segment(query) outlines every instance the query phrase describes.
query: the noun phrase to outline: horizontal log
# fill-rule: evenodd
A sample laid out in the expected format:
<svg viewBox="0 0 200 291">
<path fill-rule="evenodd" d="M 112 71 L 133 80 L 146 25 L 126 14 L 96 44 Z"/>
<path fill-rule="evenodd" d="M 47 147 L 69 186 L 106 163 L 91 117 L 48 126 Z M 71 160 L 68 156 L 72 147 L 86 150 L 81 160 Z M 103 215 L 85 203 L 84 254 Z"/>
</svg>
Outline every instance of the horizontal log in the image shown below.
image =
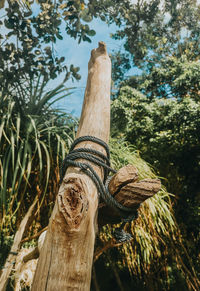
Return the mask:
<svg viewBox="0 0 200 291">
<path fill-rule="evenodd" d="M 135 208 L 137 207 L 147 199 L 152 197 L 154 195 L 160 190 L 161 186 L 160 180 L 156 179 L 145 179 L 135 183 L 130 183 L 124 186 L 120 189 L 120 191 L 115 197 L 116 200 L 123 205 L 130 208 Z"/>
<path fill-rule="evenodd" d="M 114 197 L 116 194 L 121 188 L 129 183 L 132 183 L 138 181 L 138 171 L 136 167 L 130 164 L 120 169 L 112 178 L 109 183 L 109 191 Z"/>
<path fill-rule="evenodd" d="M 117 201 L 126 207 L 135 209 L 139 207 L 141 203 L 143 203 L 146 199 L 150 198 L 154 195 L 159 191 L 161 187 L 161 183 L 159 179 L 144 179 L 138 182 L 138 171 L 136 167 L 132 165 L 127 165 L 119 170 L 111 179 L 108 186 L 110 194 L 114 196 Z M 117 223 L 120 221 L 120 217 L 119 213 L 116 209 L 112 209 L 104 203 L 99 205 L 99 225 L 102 226 L 108 223 Z"/>
</svg>

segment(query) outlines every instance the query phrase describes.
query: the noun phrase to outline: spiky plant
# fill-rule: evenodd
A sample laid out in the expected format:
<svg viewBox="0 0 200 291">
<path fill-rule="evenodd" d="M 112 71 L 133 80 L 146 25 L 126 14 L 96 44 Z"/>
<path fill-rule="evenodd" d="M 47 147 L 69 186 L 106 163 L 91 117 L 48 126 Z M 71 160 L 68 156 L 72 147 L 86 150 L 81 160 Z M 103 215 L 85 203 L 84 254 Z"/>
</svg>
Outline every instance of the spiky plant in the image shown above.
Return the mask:
<svg viewBox="0 0 200 291">
<path fill-rule="evenodd" d="M 96 262 L 97 269 L 103 266 L 113 272 L 115 279 L 118 283 L 119 290 L 133 290 L 133 288 L 142 288 L 134 290 L 173 290 L 173 288 L 180 288 L 176 284 L 175 280 L 176 276 L 184 282 L 185 290 L 198 290 L 200 283 L 194 270 L 192 263 L 182 242 L 180 233 L 173 214 L 171 199 L 172 194 L 169 194 L 164 187 L 158 193 L 140 206 L 138 218 L 127 227 L 132 233 L 133 239 L 131 242 L 119 245 L 113 245 L 108 243 L 111 238 L 111 227 L 106 225 L 100 235 L 101 242 L 103 242 L 101 263 Z M 116 170 L 127 164 L 133 164 L 138 168 L 140 179 L 149 178 L 157 178 L 152 169 L 140 156 L 138 151 L 132 146 L 122 141 L 116 140 L 111 140 L 110 144 L 112 164 Z M 132 277 L 132 286 L 130 279 L 129 283 L 123 281 L 123 271 L 128 269 Z M 121 271 L 121 282 L 119 276 Z M 123 288 L 119 286 L 123 284 Z"/>
<path fill-rule="evenodd" d="M 17 86 L 10 95 L 1 95 L 0 98 L 0 221 L 1 243 L 3 245 L 5 239 L 13 235 L 34 199 L 38 197 L 37 215 L 31 228 L 38 227 L 47 225 L 49 216 L 51 211 L 59 183 L 59 171 L 60 161 L 64 158 L 67 149 L 73 138 L 73 134 L 74 120 L 68 115 L 60 112 L 51 106 L 54 102 L 69 95 L 71 91 L 65 87 L 63 83 L 52 90 L 46 92 L 46 81 L 41 80 L 39 76 L 36 80 L 30 80 L 28 87 L 26 83 Z"/>
<path fill-rule="evenodd" d="M 9 243 L 9 238 L 15 231 L 26 211 L 36 196 L 38 197 L 38 211 L 29 233 L 37 228 L 46 226 L 53 206 L 59 183 L 59 163 L 64 156 L 73 138 L 73 129 L 74 123 L 69 117 L 56 111 L 49 106 L 53 97 L 63 93 L 70 94 L 62 85 L 51 91 L 44 93 L 44 83 L 37 80 L 32 87 L 17 89 L 12 96 L 1 96 L 0 103 L 0 174 L 1 191 L 0 196 L 1 221 L 2 247 Z M 198 290 L 198 280 L 192 265 L 182 244 L 181 237 L 173 216 L 170 196 L 163 187 L 160 192 L 142 205 L 139 211 L 139 218 L 131 224 L 130 229 L 133 235 L 133 240 L 129 243 L 109 249 L 103 257 L 103 267 L 112 269 L 119 286 L 124 286 L 125 290 L 133 290 L 131 283 L 120 282 L 119 274 L 127 269 L 136 283 L 138 281 L 146 283 L 143 290 L 167 290 L 173 274 L 172 268 L 180 269 L 180 274 L 184 274 L 188 285 L 191 290 Z M 139 171 L 140 179 L 149 178 L 155 178 L 155 174 L 147 163 L 141 159 L 138 152 L 131 146 L 121 141 L 112 140 L 110 144 L 113 168 L 118 169 L 129 163 L 135 165 Z M 111 227 L 107 226 L 100 235 L 101 240 L 104 244 L 111 238 Z"/>
</svg>

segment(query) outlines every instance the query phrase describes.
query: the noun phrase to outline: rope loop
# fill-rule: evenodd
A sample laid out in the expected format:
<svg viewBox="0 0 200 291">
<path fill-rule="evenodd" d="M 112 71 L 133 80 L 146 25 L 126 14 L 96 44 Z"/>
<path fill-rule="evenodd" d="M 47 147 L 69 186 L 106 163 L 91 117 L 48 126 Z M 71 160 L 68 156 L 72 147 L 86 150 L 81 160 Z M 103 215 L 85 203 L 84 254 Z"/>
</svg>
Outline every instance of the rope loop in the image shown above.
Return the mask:
<svg viewBox="0 0 200 291">
<path fill-rule="evenodd" d="M 63 161 L 60 172 L 60 182 L 62 182 L 66 171 L 69 166 L 79 167 L 82 171 L 90 177 L 96 186 L 100 197 L 111 207 L 117 210 L 122 218 L 122 224 L 119 228 L 115 229 L 114 234 L 115 239 L 119 242 L 123 242 L 127 241 L 131 239 L 131 235 L 127 233 L 123 230 L 125 223 L 132 221 L 137 215 L 137 209 L 128 208 L 124 206 L 115 200 L 109 191 L 108 186 L 110 179 L 108 176 L 109 172 L 116 173 L 116 171 L 110 165 L 110 153 L 108 145 L 103 141 L 93 136 L 83 136 L 76 139 L 71 146 L 69 153 Z M 107 155 L 106 157 L 103 153 L 93 149 L 87 148 L 81 148 L 75 149 L 75 146 L 84 141 L 91 141 L 100 145 L 105 149 Z M 104 178 L 102 183 L 100 178 L 96 172 L 90 164 L 84 162 L 80 162 L 76 161 L 78 159 L 84 159 L 96 165 L 103 167 L 104 171 Z"/>
</svg>

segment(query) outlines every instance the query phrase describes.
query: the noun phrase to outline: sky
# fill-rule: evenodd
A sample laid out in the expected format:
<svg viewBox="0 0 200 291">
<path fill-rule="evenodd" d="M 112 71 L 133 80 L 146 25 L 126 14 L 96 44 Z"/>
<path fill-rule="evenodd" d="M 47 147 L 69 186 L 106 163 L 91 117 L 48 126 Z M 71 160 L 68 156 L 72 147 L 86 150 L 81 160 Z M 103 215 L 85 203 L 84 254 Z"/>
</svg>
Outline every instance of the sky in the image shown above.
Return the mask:
<svg viewBox="0 0 200 291">
<path fill-rule="evenodd" d="M 103 41 L 106 43 L 108 54 L 112 53 L 113 50 L 117 51 L 119 50 L 123 50 L 123 41 L 115 40 L 111 38 L 111 34 L 117 30 L 117 26 L 114 24 L 108 26 L 107 24 L 99 19 L 95 19 L 90 23 L 87 24 L 96 31 L 96 36 L 91 37 L 92 43 L 84 42 L 78 43 L 78 41 L 73 39 L 67 35 L 63 28 L 62 32 L 63 40 L 57 41 L 56 46 L 56 51 L 59 56 L 64 56 L 66 60 L 66 63 L 69 67 L 72 63 L 75 67 L 80 67 L 80 71 L 78 72 L 81 76 L 81 80 L 72 82 L 73 81 L 66 81 L 66 87 L 77 87 L 73 90 L 73 94 L 58 102 L 55 106 L 63 110 L 68 113 L 70 113 L 77 117 L 80 117 L 86 84 L 87 80 L 88 68 L 88 64 L 90 57 L 91 50 L 98 47 L 98 42 Z M 51 82 L 51 86 L 58 85 L 59 82 L 62 82 L 63 78 L 61 76 L 53 82 Z M 127 74 L 140 74 L 140 70 L 132 68 Z M 129 0 L 133 3 L 137 3 L 137 0 Z"/>
<path fill-rule="evenodd" d="M 95 37 L 91 37 L 92 43 L 82 42 L 79 45 L 77 40 L 75 40 L 68 36 L 64 30 L 64 26 L 62 32 L 63 40 L 57 41 L 56 45 L 56 49 L 58 56 L 64 56 L 66 60 L 66 63 L 69 67 L 71 63 L 76 67 L 80 67 L 79 73 L 81 76 L 81 80 L 77 82 L 68 81 L 66 84 L 66 87 L 77 87 L 73 90 L 73 94 L 56 104 L 57 108 L 61 108 L 65 111 L 74 115 L 78 117 L 80 116 L 84 95 L 85 85 L 86 87 L 87 75 L 88 71 L 87 67 L 90 56 L 91 50 L 98 47 L 98 42 L 103 40 L 106 44 L 108 53 L 110 53 L 114 50 L 123 50 L 123 41 L 111 39 L 110 35 L 115 32 L 117 28 L 115 24 L 109 26 L 104 22 L 99 19 L 95 19 L 88 25 L 97 32 L 96 33 Z M 126 75 L 141 74 L 141 71 L 133 67 Z M 52 86 L 56 85 L 63 80 L 61 76 L 53 82 L 52 81 Z M 137 0 L 130 0 L 133 4 L 137 3 Z M 161 1 L 159 6 L 163 5 L 164 1 Z M 200 3 L 200 0 L 197 0 L 197 3 Z M 166 14 L 166 19 L 168 16 Z"/>
<path fill-rule="evenodd" d="M 80 116 L 81 112 L 84 95 L 85 88 L 87 80 L 88 68 L 88 63 L 90 58 L 91 50 L 98 47 L 98 42 L 103 41 L 106 43 L 108 54 L 112 53 L 113 50 L 117 51 L 119 50 L 123 50 L 123 41 L 115 40 L 111 38 L 111 34 L 115 32 L 117 28 L 115 24 L 109 25 L 99 19 L 93 19 L 92 22 L 88 23 L 89 26 L 96 31 L 96 36 L 91 37 L 92 43 L 85 42 L 81 42 L 79 45 L 78 42 L 66 34 L 64 23 L 61 27 L 61 29 L 63 40 L 57 40 L 54 46 L 55 50 L 55 55 L 59 57 L 64 56 L 65 58 L 65 63 L 69 68 L 72 63 L 76 67 L 80 67 L 80 71 L 78 72 L 81 76 L 81 80 L 77 81 L 75 79 L 72 83 L 72 80 L 67 81 L 65 84 L 67 88 L 75 87 L 72 91 L 71 95 L 66 97 L 58 102 L 54 104 L 55 107 L 78 117 Z M 61 75 L 54 80 L 50 81 L 47 89 L 49 90 L 54 88 L 63 81 L 64 77 L 65 76 Z M 33 7 L 33 13 L 38 13 L 39 6 L 34 4 Z M 6 6 L 2 9 L 0 9 L 0 18 L 2 18 L 5 13 L 4 8 L 5 10 Z M 4 33 L 6 34 L 6 29 L 4 28 Z M 136 0 L 132 0 L 133 3 Z"/>
<path fill-rule="evenodd" d="M 103 41 L 106 43 L 108 54 L 112 52 L 112 50 L 118 50 L 123 49 L 123 42 L 114 40 L 109 36 L 116 31 L 117 27 L 113 24 L 109 26 L 104 22 L 95 18 L 89 25 L 90 27 L 96 31 L 96 35 L 93 37 L 91 37 L 92 43 L 84 42 L 78 43 L 78 41 L 73 39 L 67 35 L 63 28 L 62 36 L 63 34 L 63 40 L 57 42 L 55 47 L 57 56 L 64 56 L 68 67 L 71 63 L 76 67 L 80 67 L 80 71 L 78 72 L 81 76 L 81 80 L 72 82 L 71 80 L 66 82 L 66 87 L 77 87 L 73 90 L 73 94 L 60 101 L 55 106 L 62 109 L 66 112 L 70 113 L 78 117 L 80 116 L 84 95 L 85 88 L 87 79 L 88 69 L 88 62 L 90 58 L 91 50 L 98 47 L 98 42 Z M 62 82 L 63 77 L 61 76 L 56 79 L 56 80 L 51 82 L 51 89 L 60 82 Z"/>
</svg>

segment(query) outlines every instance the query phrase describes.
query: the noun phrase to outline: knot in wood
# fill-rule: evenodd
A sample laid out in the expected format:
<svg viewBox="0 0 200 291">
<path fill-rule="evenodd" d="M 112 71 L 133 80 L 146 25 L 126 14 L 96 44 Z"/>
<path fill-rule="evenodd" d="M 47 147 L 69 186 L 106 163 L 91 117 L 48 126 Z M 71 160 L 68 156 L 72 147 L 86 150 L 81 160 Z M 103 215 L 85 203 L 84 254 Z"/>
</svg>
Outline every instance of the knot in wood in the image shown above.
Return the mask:
<svg viewBox="0 0 200 291">
<path fill-rule="evenodd" d="M 89 207 L 89 203 L 87 197 L 86 198 L 85 188 L 80 178 L 72 177 L 65 182 L 63 189 L 64 188 L 58 195 L 58 204 L 60 212 L 62 213 L 68 225 L 71 229 L 78 229 L 83 219 L 86 215 Z"/>
</svg>

